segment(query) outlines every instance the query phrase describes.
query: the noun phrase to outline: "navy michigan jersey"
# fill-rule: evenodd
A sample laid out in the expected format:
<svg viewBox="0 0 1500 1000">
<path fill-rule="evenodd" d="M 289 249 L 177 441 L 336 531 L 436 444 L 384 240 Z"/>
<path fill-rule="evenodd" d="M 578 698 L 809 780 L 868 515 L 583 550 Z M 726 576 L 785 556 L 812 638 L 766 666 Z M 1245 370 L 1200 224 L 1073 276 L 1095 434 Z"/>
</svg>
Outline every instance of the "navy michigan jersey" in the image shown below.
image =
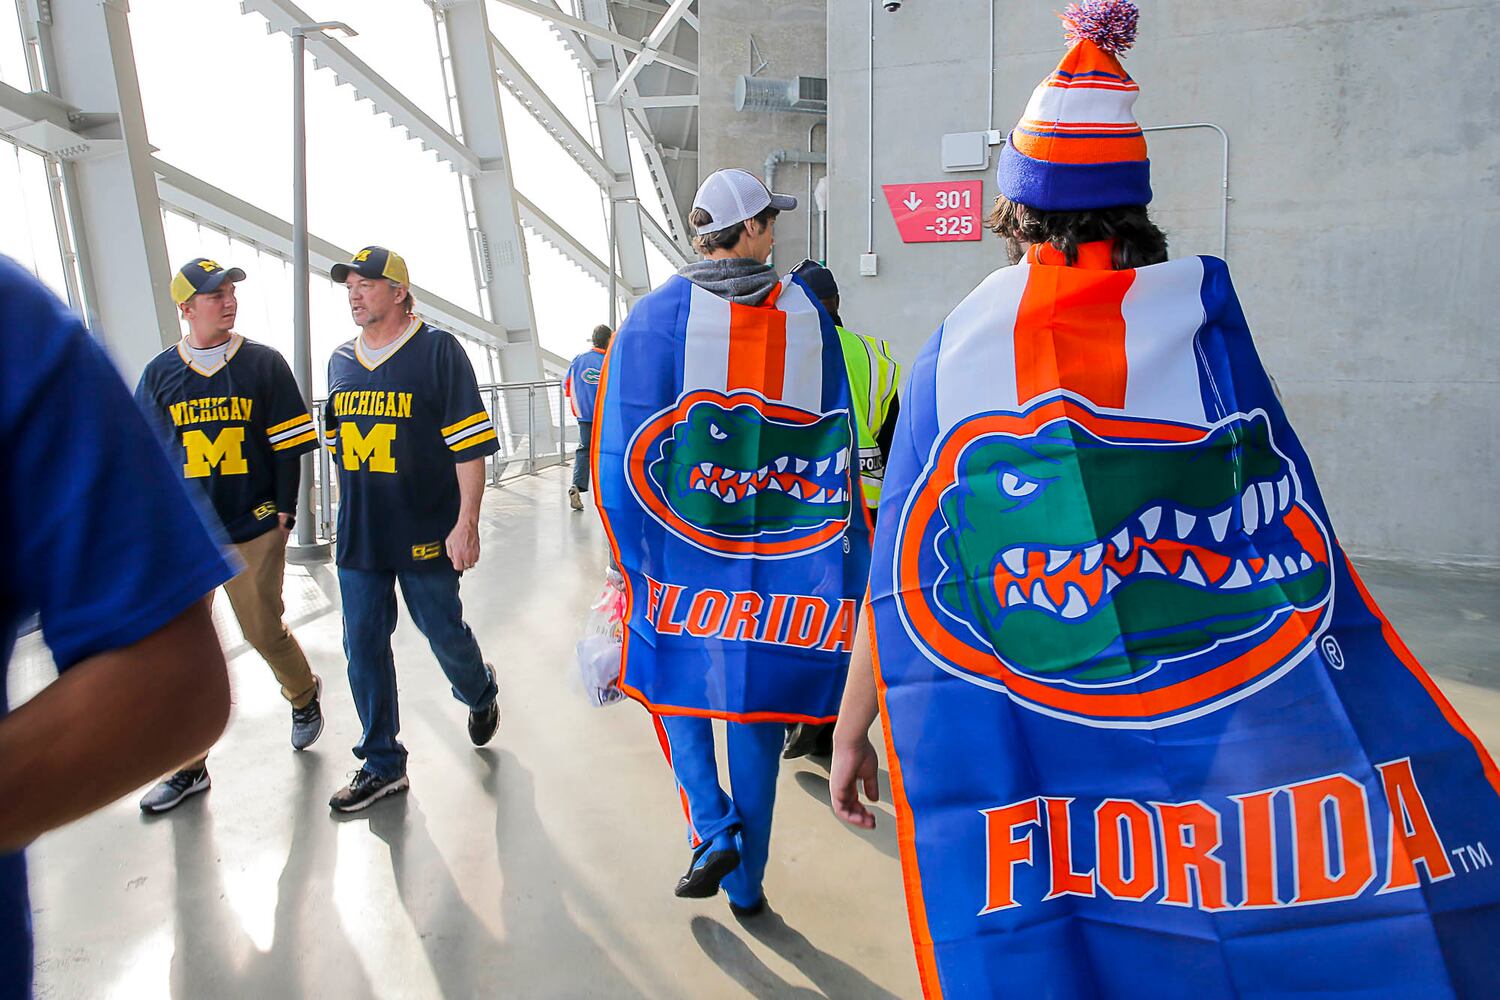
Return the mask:
<svg viewBox="0 0 1500 1000">
<path fill-rule="evenodd" d="M 277 512 L 294 513 L 300 469 L 293 459 L 317 447 L 315 426 L 285 359 L 276 350 L 234 334 L 222 361 L 212 369 L 200 368 L 181 343 L 161 353 L 148 364 L 135 391 L 137 402 L 159 427 L 169 453 L 174 456 L 186 481 L 197 484 L 209 499 L 231 542 L 246 542 L 277 526 Z"/>
<path fill-rule="evenodd" d="M 400 339 L 372 360 L 358 338 L 339 347 L 329 360 L 324 437 L 339 470 L 340 501 L 337 528 L 337 564 L 353 569 L 397 570 L 451 567 L 443 544 L 457 522 L 461 502 L 455 465 L 495 453 L 499 447 L 494 427 L 482 403 L 471 362 L 455 336 L 415 319 Z"/>
</svg>

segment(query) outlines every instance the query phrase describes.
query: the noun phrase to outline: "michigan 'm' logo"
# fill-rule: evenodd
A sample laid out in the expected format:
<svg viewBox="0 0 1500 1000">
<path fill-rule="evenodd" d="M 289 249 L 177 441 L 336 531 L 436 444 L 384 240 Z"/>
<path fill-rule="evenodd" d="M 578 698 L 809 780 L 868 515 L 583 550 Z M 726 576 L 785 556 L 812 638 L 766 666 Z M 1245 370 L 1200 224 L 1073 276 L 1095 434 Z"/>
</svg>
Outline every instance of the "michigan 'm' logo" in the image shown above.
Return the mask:
<svg viewBox="0 0 1500 1000">
<path fill-rule="evenodd" d="M 342 462 L 346 471 L 359 471 L 363 465 L 371 472 L 394 473 L 398 470 L 391 450 L 396 437 L 397 425 L 393 423 L 379 423 L 372 425 L 368 433 L 362 433 L 358 426 L 351 422 L 339 423 Z"/>
<path fill-rule="evenodd" d="M 767 400 L 752 392 L 723 393 L 704 389 L 689 394 L 645 423 L 628 446 L 627 471 L 631 488 L 646 510 L 672 532 L 701 549 L 735 557 L 786 558 L 813 552 L 842 536 L 848 525 L 854 490 L 849 464 L 851 437 L 847 410 L 819 415 Z"/>
<path fill-rule="evenodd" d="M 243 427 L 223 428 L 212 440 L 202 430 L 194 429 L 184 432 L 182 440 L 187 460 L 184 466 L 184 477 L 189 478 L 200 478 L 210 476 L 216 469 L 222 475 L 243 475 L 248 473 L 248 464 L 243 454 L 245 431 Z"/>
<path fill-rule="evenodd" d="M 411 546 L 411 556 L 414 561 L 425 561 L 435 559 L 442 555 L 443 547 L 442 542 L 434 542 Z"/>
<path fill-rule="evenodd" d="M 1306 657 L 1327 622 L 1333 588 L 1329 533 L 1303 499 L 1295 467 L 1277 447 L 1265 413 L 1237 414 L 1211 428 L 1096 414 L 1079 404 L 1053 402 L 1038 408 L 1046 415 L 982 414 L 957 425 L 935 449 L 901 516 L 902 556 L 896 568 L 895 597 L 907 632 L 933 662 L 959 678 L 1006 693 L 1025 707 L 1056 717 L 1109 728 L 1156 728 L 1200 715 L 1243 698 L 1281 676 Z"/>
</svg>

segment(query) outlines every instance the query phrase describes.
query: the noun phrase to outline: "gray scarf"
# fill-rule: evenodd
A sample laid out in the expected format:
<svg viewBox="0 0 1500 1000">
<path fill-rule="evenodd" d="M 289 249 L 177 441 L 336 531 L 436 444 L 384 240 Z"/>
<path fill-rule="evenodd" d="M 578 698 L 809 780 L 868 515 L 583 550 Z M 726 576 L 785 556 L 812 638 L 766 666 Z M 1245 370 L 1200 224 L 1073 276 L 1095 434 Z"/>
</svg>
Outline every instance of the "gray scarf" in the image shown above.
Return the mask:
<svg viewBox="0 0 1500 1000">
<path fill-rule="evenodd" d="M 769 265 L 747 258 L 703 259 L 682 267 L 678 273 L 693 283 L 731 302 L 746 305 L 757 305 L 763 301 L 779 280 L 775 272 Z"/>
</svg>

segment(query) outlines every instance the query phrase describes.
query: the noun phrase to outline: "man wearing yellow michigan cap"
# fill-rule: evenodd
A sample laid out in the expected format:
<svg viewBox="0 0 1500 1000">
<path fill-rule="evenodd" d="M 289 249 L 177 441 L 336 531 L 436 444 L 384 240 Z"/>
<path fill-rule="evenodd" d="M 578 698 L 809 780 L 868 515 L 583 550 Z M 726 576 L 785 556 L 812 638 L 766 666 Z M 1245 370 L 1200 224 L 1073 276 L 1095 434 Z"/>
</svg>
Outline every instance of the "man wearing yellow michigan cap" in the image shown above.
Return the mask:
<svg viewBox="0 0 1500 1000">
<path fill-rule="evenodd" d="M 468 708 L 468 734 L 477 747 L 492 738 L 499 721 L 496 680 L 463 616 L 459 593 L 460 576 L 479 560 L 478 518 L 487 456 L 499 450 L 495 429 L 484 407 L 469 357 L 453 335 L 416 317 L 405 260 L 385 247 L 369 246 L 330 270 L 332 279 L 346 286 L 352 318 L 362 332 L 334 352 L 329 362 L 324 441 L 337 462 L 340 498 L 336 554 L 344 612 L 344 636 L 350 686 L 364 732 L 353 750 L 364 766 L 329 802 L 334 810 L 351 813 L 407 788 L 406 750 L 400 742 L 396 674 L 390 638 L 396 624 L 395 588 L 399 583 L 410 617 L 427 638 L 456 698 Z"/>
<path fill-rule="evenodd" d="M 182 340 L 148 363 L 136 391 L 137 402 L 156 423 L 185 480 L 201 489 L 246 568 L 224 587 L 246 640 L 266 659 L 292 709 L 291 744 L 298 751 L 311 745 L 321 734 L 320 681 L 312 672 L 301 647 L 283 621 L 283 584 L 286 544 L 295 513 L 300 474 L 300 456 L 316 448 L 316 431 L 309 411 L 285 359 L 275 350 L 233 332 L 237 316 L 236 284 L 246 279 L 245 271 L 201 257 L 187 263 L 174 275 L 169 289 L 189 330 Z M 153 787 L 139 803 L 144 812 L 162 813 L 210 787 L 206 756 L 186 765 Z"/>
</svg>

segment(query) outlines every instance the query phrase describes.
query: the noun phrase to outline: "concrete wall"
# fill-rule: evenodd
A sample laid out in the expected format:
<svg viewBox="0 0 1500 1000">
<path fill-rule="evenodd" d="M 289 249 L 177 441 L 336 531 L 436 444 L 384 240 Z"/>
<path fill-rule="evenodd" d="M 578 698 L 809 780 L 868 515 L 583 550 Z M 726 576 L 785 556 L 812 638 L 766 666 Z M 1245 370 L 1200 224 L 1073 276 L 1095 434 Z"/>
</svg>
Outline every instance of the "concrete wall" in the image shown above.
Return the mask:
<svg viewBox="0 0 1500 1000">
<path fill-rule="evenodd" d="M 1288 411 L 1313 458 L 1342 540 L 1351 551 L 1425 561 L 1500 564 L 1500 438 L 1500 277 L 1500 81 L 1494 73 L 1456 71 L 1495 64 L 1500 4 L 1417 2 L 1320 6 L 1281 0 L 1144 0 L 1139 40 L 1126 65 L 1143 87 L 1137 111 L 1143 125 L 1212 120 L 1226 128 L 1233 141 L 1228 259 L 1262 356 L 1285 394 Z M 875 9 L 874 234 L 880 276 L 857 277 L 866 236 L 869 5 L 855 0 L 830 3 L 831 170 L 830 263 L 842 282 L 844 318 L 854 327 L 889 338 L 909 360 L 953 305 L 1005 258 L 1000 242 L 903 246 L 878 188 L 882 182 L 984 178 L 987 202 L 994 194 L 993 173 L 944 174 L 938 146 L 943 133 L 986 128 L 989 0 L 909 0 L 896 15 Z M 1218 136 L 1202 131 L 1150 135 L 1156 214 L 1171 239 L 1174 255 L 1218 251 Z M 1009 131 L 1034 87 L 1064 52 L 1053 0 L 997 2 L 994 73 L 995 127 Z"/>
<path fill-rule="evenodd" d="M 823 0 L 699 0 L 700 40 L 699 178 L 724 167 L 740 167 L 763 177 L 765 159 L 773 150 L 807 151 L 810 127 L 826 119 L 805 114 L 737 112 L 733 104 L 736 78 L 751 72 L 751 36 L 765 66 L 760 75 L 775 78 L 826 75 L 828 4 Z M 778 218 L 773 262 L 783 271 L 808 256 L 808 224 L 817 222 L 809 193 L 809 166 L 785 162 L 776 169 L 775 189 L 799 197 L 798 210 Z M 827 130 L 819 123 L 813 141 L 818 152 L 825 150 Z M 824 166 L 812 167 L 812 180 L 823 177 Z"/>
</svg>

